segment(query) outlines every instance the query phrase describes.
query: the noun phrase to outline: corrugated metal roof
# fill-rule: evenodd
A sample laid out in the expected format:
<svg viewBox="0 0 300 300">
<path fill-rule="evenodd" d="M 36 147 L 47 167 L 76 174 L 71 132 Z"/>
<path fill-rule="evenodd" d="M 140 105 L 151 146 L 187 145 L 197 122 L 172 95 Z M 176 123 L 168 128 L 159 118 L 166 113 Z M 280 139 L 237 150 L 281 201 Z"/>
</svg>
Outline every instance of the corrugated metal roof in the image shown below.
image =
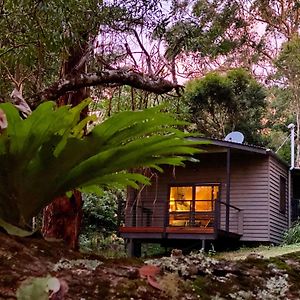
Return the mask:
<svg viewBox="0 0 300 300">
<path fill-rule="evenodd" d="M 230 144 L 234 146 L 235 145 L 244 145 L 244 146 L 253 148 L 260 149 L 267 151 L 271 151 L 272 150 L 265 147 L 252 144 L 244 143 L 239 143 L 230 141 L 226 141 L 221 139 L 216 138 L 212 138 L 200 137 L 199 139 L 214 141 L 223 142 L 221 143 L 226 143 Z"/>
</svg>

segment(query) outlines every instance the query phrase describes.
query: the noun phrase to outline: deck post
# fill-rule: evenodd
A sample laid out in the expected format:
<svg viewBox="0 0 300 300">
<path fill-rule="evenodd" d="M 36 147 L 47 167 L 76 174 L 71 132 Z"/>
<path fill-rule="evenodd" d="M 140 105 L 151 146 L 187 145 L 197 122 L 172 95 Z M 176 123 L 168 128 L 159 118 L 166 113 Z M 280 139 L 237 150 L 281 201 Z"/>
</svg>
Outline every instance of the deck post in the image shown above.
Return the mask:
<svg viewBox="0 0 300 300">
<path fill-rule="evenodd" d="M 205 239 L 202 239 L 202 249 L 201 250 L 205 251 Z"/>
<path fill-rule="evenodd" d="M 215 202 L 215 212 L 214 216 L 215 220 L 214 224 L 215 232 L 216 234 L 220 228 L 220 219 L 221 215 L 220 217 L 221 212 L 220 207 L 220 195 L 219 193 L 218 198 Z"/>
<path fill-rule="evenodd" d="M 231 177 L 231 152 L 230 148 L 227 148 L 226 167 L 226 219 L 225 228 L 227 232 L 229 232 L 229 228 L 230 210 L 230 195 Z"/>
<path fill-rule="evenodd" d="M 170 189 L 168 186 L 168 196 L 165 203 L 164 212 L 163 227 L 163 231 L 162 235 L 163 239 L 167 238 L 167 228 L 169 224 L 169 205 L 170 193 Z"/>
<path fill-rule="evenodd" d="M 140 242 L 135 240 L 136 239 L 128 239 L 126 247 L 127 253 L 129 257 L 141 257 L 141 244 Z"/>
</svg>

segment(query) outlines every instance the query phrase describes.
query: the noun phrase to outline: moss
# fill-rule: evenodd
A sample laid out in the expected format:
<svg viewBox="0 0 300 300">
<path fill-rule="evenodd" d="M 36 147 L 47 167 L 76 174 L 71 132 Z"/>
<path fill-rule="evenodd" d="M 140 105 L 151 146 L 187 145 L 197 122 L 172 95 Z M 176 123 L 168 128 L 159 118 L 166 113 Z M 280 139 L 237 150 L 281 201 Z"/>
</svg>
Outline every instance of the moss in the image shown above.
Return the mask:
<svg viewBox="0 0 300 300">
<path fill-rule="evenodd" d="M 224 297 L 229 296 L 227 295 L 236 291 L 237 283 L 232 279 L 227 279 L 223 282 L 217 281 L 217 280 L 207 276 L 203 276 L 205 277 L 197 277 L 193 283 L 193 288 L 196 294 L 199 295 L 200 299 L 207 300 L 211 299 L 212 296 L 218 295 L 222 297 Z"/>
<path fill-rule="evenodd" d="M 287 259 L 293 259 L 299 262 L 300 262 L 300 251 L 296 252 L 293 252 L 283 255 L 282 258 Z"/>
<path fill-rule="evenodd" d="M 123 257 L 125 258 L 110 259 L 106 261 L 108 266 L 109 265 L 111 264 L 114 265 L 124 265 L 139 266 L 143 265 L 143 260 L 140 258 L 135 258 Z"/>
<path fill-rule="evenodd" d="M 146 288 L 147 288 L 145 281 L 140 279 L 135 279 L 137 280 L 124 280 L 118 283 L 118 284 L 116 287 L 116 291 L 115 293 L 117 297 L 117 299 L 121 299 L 125 300 L 129 299 L 133 297 L 137 297 L 138 296 L 137 293 L 139 287 L 142 286 Z"/>
<path fill-rule="evenodd" d="M 226 278 L 223 283 L 216 279 L 209 276 L 205 276 L 199 277 L 193 282 L 193 287 L 197 295 L 202 299 L 206 300 L 211 299 L 212 296 L 217 295 L 226 299 L 227 299 L 229 294 L 237 292 L 241 290 L 245 291 L 249 291 L 253 292 L 261 287 L 265 284 L 265 280 L 269 277 L 268 267 L 269 261 L 260 259 L 250 258 L 243 261 L 238 262 L 237 265 L 238 274 L 234 275 L 233 273 L 229 278 Z M 260 276 L 251 275 L 252 271 L 254 275 L 256 271 L 260 273 Z"/>
<path fill-rule="evenodd" d="M 6 258 L 2 259 L 1 257 L 0 260 L 0 264 L 3 268 L 5 266 L 10 267 L 12 264 L 12 260 L 10 260 Z"/>
<path fill-rule="evenodd" d="M 267 270 L 269 262 L 267 260 L 254 258 L 247 258 L 243 261 L 242 265 L 249 269 L 253 268 L 253 266 L 254 266 L 259 269 L 263 271 Z"/>
<path fill-rule="evenodd" d="M 3 284 L 5 286 L 10 286 L 10 285 L 15 283 L 16 279 L 17 278 L 13 275 L 2 275 L 0 279 L 1 286 Z"/>
<path fill-rule="evenodd" d="M 195 291 L 196 294 L 200 296 L 200 299 L 207 300 L 211 298 L 209 297 L 213 295 L 209 293 L 209 279 L 204 277 L 199 277 L 193 282 L 192 286 Z"/>
<path fill-rule="evenodd" d="M 88 284 L 88 282 L 82 283 L 78 282 L 78 285 L 74 286 L 75 285 L 70 285 L 68 295 L 72 294 L 72 299 L 81 299 L 92 300 L 96 299 L 109 300 L 111 299 L 110 289 L 111 283 L 109 280 L 103 280 L 99 279 L 95 285 Z"/>
<path fill-rule="evenodd" d="M 277 268 L 282 270 L 286 270 L 290 268 L 288 264 L 284 261 L 284 259 L 278 257 L 274 257 L 269 259 L 269 263 L 273 263 Z"/>
</svg>

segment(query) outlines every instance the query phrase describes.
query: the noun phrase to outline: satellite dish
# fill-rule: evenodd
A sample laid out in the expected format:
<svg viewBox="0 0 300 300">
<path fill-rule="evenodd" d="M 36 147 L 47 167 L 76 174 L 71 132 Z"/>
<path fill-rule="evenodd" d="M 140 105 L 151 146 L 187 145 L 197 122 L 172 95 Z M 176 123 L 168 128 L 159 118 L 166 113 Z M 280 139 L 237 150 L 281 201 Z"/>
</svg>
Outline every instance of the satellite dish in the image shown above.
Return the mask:
<svg viewBox="0 0 300 300">
<path fill-rule="evenodd" d="M 233 142 L 242 144 L 244 140 L 244 136 L 241 132 L 235 131 L 234 131 L 230 133 L 225 137 L 225 141 Z"/>
</svg>

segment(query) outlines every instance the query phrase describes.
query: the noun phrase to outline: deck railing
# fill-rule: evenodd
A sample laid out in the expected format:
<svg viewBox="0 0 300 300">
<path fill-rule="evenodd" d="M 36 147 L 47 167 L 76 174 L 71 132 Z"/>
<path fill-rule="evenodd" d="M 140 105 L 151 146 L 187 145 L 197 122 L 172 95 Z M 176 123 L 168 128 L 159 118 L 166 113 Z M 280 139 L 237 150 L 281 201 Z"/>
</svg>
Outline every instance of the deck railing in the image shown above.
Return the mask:
<svg viewBox="0 0 300 300">
<path fill-rule="evenodd" d="M 218 200 L 214 202 L 212 211 L 190 212 L 186 211 L 175 211 L 171 212 L 162 206 L 152 209 L 148 207 L 145 207 L 143 203 L 132 208 L 131 207 L 130 219 L 129 226 L 136 227 L 174 228 L 174 229 L 183 227 L 188 228 L 210 228 L 217 233 L 219 230 L 242 235 L 243 233 L 243 211 L 239 208 L 233 205 Z M 226 222 L 226 217 L 229 213 L 229 223 Z"/>
<path fill-rule="evenodd" d="M 243 210 L 235 206 L 222 201 L 219 201 L 218 206 L 217 204 L 219 212 L 218 213 L 216 209 L 216 217 L 218 218 L 217 225 L 218 223 L 217 229 L 220 230 L 228 232 L 235 233 L 241 235 L 243 234 Z M 228 222 L 226 219 L 228 214 Z"/>
</svg>

